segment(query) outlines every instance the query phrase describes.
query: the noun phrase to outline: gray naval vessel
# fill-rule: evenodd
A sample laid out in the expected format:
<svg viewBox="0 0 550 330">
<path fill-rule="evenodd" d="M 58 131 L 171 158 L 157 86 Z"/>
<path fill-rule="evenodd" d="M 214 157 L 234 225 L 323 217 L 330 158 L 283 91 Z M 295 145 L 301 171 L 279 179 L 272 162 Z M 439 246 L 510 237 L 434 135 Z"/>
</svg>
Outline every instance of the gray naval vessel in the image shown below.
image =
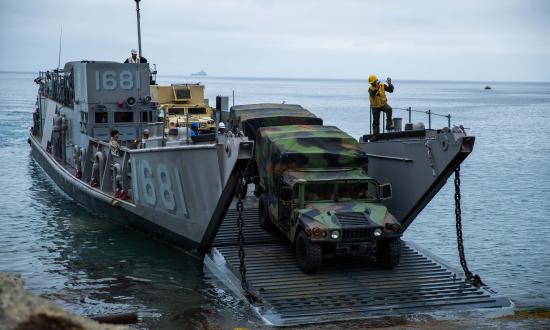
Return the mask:
<svg viewBox="0 0 550 330">
<path fill-rule="evenodd" d="M 201 136 L 192 140 L 164 136 L 164 125 L 158 116 L 158 105 L 150 99 L 150 83 L 153 77 L 147 63 L 126 64 L 113 62 L 83 61 L 66 63 L 62 70 L 41 72 L 35 81 L 39 86 L 29 143 L 32 147 L 32 156 L 63 191 L 96 214 L 108 216 L 125 224 L 143 230 L 179 247 L 201 253 L 208 248 L 233 197 L 239 171 L 251 154 L 253 143 L 242 137 L 226 136 L 222 139 L 213 134 Z"/>
</svg>

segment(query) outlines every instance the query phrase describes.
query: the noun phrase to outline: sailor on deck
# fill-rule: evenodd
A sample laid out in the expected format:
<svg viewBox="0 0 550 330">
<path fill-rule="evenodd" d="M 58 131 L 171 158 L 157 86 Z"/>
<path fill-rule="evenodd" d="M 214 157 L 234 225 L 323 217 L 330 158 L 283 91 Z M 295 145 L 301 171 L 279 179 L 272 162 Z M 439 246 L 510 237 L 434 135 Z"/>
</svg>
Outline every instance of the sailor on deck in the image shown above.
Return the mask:
<svg viewBox="0 0 550 330">
<path fill-rule="evenodd" d="M 224 135 L 225 133 L 225 124 L 222 122 L 220 122 L 218 126 L 218 134 L 220 135 Z"/>
<path fill-rule="evenodd" d="M 382 111 L 386 113 L 386 130 L 393 130 L 392 115 L 392 108 L 388 105 L 387 100 L 386 91 L 392 94 L 394 87 L 391 82 L 391 78 L 387 77 L 387 85 L 382 83 L 381 84 L 377 77 L 375 74 L 369 76 L 368 81 L 370 85 L 369 90 L 369 98 L 373 116 L 373 139 L 374 141 L 378 140 L 379 136 L 380 112 Z"/>
<path fill-rule="evenodd" d="M 138 53 L 136 49 L 132 49 L 131 52 L 131 56 L 126 59 L 124 63 L 147 63 L 147 59 L 145 57 L 141 56 L 137 56 L 137 52 Z"/>
<path fill-rule="evenodd" d="M 117 130 L 112 130 L 110 134 L 111 137 L 109 142 L 111 153 L 113 156 L 118 157 L 120 156 L 120 144 L 118 140 L 119 136 L 119 131 Z"/>
</svg>

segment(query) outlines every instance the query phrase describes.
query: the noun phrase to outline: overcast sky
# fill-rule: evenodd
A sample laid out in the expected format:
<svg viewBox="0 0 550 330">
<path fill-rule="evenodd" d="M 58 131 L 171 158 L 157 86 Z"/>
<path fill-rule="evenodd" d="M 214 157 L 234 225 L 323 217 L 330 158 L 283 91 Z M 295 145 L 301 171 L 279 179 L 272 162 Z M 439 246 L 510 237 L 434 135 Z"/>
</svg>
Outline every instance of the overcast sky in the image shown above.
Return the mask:
<svg viewBox="0 0 550 330">
<path fill-rule="evenodd" d="M 213 76 L 246 77 L 345 78 L 365 79 L 371 73 L 402 79 L 430 80 L 523 81 L 550 81 L 550 1 L 511 0 L 413 1 L 390 1 L 342 0 L 338 1 L 272 0 L 141 0 L 142 53 L 152 63 L 156 63 L 159 74 L 185 75 L 203 69 Z M 137 33 L 134 0 L 0 0 L 0 71 L 35 71 L 57 67 L 60 27 L 63 25 L 62 62 L 85 59 L 122 61 L 128 56 L 131 48 L 137 48 Z"/>
</svg>

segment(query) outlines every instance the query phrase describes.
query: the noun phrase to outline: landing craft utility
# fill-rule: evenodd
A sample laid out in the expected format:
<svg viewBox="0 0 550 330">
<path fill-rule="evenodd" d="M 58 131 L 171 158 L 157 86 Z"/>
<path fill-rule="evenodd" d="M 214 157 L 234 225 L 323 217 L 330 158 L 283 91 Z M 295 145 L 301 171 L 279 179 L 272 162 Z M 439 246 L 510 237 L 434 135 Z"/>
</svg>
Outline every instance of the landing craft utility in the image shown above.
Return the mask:
<svg viewBox="0 0 550 330">
<path fill-rule="evenodd" d="M 201 253 L 208 249 L 233 196 L 239 166 L 251 156 L 253 143 L 243 138 L 230 136 L 219 142 L 214 135 L 210 140 L 188 144 L 184 141 L 168 140 L 164 138 L 164 123 L 158 121 L 158 106 L 150 97 L 150 72 L 148 64 L 139 63 L 127 64 L 108 62 L 81 61 L 67 63 L 62 70 L 42 72 L 35 81 L 39 86 L 30 141 L 33 157 L 53 180 L 71 197 L 97 214 L 107 216 L 157 236 L 173 244 Z"/>
</svg>

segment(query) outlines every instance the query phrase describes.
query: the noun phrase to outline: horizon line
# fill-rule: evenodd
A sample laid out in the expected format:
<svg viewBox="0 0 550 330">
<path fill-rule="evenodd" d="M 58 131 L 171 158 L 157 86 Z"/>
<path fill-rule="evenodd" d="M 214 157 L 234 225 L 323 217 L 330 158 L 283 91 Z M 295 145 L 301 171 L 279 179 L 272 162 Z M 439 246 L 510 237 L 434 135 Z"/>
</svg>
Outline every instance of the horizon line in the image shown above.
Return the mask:
<svg viewBox="0 0 550 330">
<path fill-rule="evenodd" d="M 207 79 L 211 78 L 232 79 L 255 79 L 278 80 L 305 80 L 320 81 L 324 80 L 343 81 L 350 81 L 367 82 L 367 79 L 359 78 L 335 78 L 293 77 L 255 76 L 213 76 L 209 75 L 205 76 L 194 76 L 190 74 L 157 74 L 157 76 L 164 77 L 178 77 L 193 78 L 195 79 L 200 78 Z M 550 81 L 536 80 L 518 80 L 514 81 L 504 80 L 467 80 L 445 79 L 397 79 L 398 81 L 415 82 L 470 82 L 477 83 L 477 82 L 498 83 L 550 83 Z M 6 70 L 0 69 L 0 73 L 29 74 L 35 74 L 40 71 L 28 71 Z"/>
</svg>

